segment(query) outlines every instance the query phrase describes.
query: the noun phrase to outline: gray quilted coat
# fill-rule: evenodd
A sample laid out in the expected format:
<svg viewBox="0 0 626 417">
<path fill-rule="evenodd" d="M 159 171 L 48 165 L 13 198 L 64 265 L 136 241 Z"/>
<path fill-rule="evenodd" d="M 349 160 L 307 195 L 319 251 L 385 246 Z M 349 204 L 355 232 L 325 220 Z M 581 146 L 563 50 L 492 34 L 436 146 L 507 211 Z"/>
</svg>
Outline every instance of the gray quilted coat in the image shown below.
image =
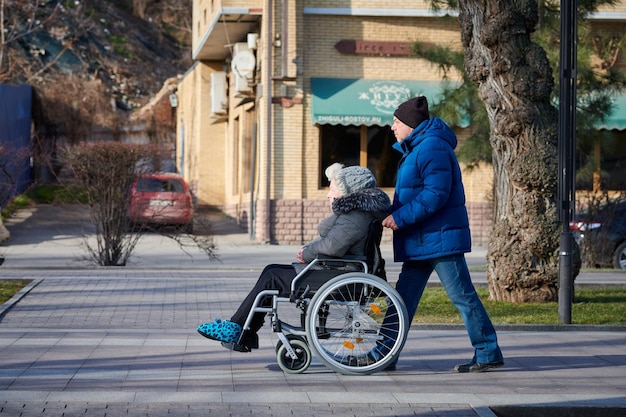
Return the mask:
<svg viewBox="0 0 626 417">
<path fill-rule="evenodd" d="M 336 257 L 341 257 L 345 255 L 364 255 L 365 249 L 365 243 L 370 223 L 375 219 L 382 219 L 386 217 L 391 203 L 387 194 L 378 188 L 369 188 L 352 193 L 334 200 L 332 207 L 333 214 L 321 221 L 318 225 L 319 237 L 307 244 L 303 252 L 303 258 L 306 263 L 310 262 L 319 255 L 324 255 Z"/>
</svg>

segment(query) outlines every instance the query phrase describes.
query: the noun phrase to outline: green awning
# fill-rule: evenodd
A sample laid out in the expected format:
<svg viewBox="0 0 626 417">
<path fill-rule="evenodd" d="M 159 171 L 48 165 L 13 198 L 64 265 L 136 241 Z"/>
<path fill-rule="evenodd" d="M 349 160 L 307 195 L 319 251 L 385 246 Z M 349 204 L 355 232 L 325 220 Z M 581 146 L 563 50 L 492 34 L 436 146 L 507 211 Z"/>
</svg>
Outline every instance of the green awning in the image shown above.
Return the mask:
<svg viewBox="0 0 626 417">
<path fill-rule="evenodd" d="M 618 93 L 614 98 L 614 105 L 613 110 L 611 116 L 608 117 L 606 121 L 598 126 L 599 129 L 616 130 L 622 130 L 626 129 L 626 93 Z"/>
<path fill-rule="evenodd" d="M 442 88 L 442 81 L 423 81 L 405 80 L 401 81 L 358 79 L 324 78 L 311 78 L 312 102 L 312 122 L 316 124 L 384 126 L 393 124 L 393 113 L 399 104 L 410 98 L 421 94 L 427 97 L 431 105 L 438 101 Z"/>
<path fill-rule="evenodd" d="M 312 102 L 312 122 L 315 124 L 384 126 L 393 124 L 393 113 L 399 104 L 407 99 L 421 94 L 427 97 L 431 106 L 440 100 L 443 87 L 442 81 L 387 80 L 329 78 L 311 78 Z M 599 129 L 618 130 L 626 130 L 626 92 L 615 95 L 615 105 L 612 115 L 602 124 L 598 126 Z"/>
</svg>

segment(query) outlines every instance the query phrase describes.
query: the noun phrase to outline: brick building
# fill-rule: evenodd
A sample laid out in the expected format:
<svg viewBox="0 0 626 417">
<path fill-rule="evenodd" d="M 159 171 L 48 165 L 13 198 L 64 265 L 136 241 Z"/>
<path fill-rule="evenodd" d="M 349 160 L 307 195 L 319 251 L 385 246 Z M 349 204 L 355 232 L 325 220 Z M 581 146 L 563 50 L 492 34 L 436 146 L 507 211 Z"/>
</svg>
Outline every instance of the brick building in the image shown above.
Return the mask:
<svg viewBox="0 0 626 417">
<path fill-rule="evenodd" d="M 193 0 L 193 65 L 178 84 L 177 133 L 177 165 L 194 190 L 199 204 L 218 208 L 237 220 L 257 241 L 300 245 L 315 236 L 317 222 L 328 214 L 324 168 L 333 162 L 367 166 L 375 173 L 379 186 L 392 196 L 396 164 L 399 157 L 390 147 L 395 140 L 390 130 L 393 110 L 402 101 L 419 93 L 426 95 L 431 103 L 436 102 L 442 86 L 441 75 L 435 66 L 410 55 L 410 46 L 415 41 L 461 48 L 456 18 L 443 19 L 429 10 L 428 1 L 303 0 Z M 474 245 L 486 245 L 491 227 L 491 167 L 486 166 L 463 173 Z M 626 4 L 609 11 L 598 21 L 626 21 Z M 385 231 L 384 240 L 390 240 L 390 231 Z M 462 141 L 462 129 L 456 133 Z"/>
</svg>

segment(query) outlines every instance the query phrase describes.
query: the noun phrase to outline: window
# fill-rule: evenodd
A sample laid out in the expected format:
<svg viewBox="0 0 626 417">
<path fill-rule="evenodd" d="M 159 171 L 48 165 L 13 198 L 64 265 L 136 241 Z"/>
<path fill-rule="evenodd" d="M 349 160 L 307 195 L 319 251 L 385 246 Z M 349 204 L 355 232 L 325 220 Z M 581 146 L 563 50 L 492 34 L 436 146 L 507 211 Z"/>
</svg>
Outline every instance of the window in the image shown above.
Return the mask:
<svg viewBox="0 0 626 417">
<path fill-rule="evenodd" d="M 626 135 L 620 131 L 605 131 L 598 131 L 592 141 L 579 140 L 576 159 L 576 187 L 580 190 L 616 190 L 621 191 L 626 190 Z"/>
<path fill-rule="evenodd" d="M 354 126 L 332 125 L 320 125 L 321 149 L 321 186 L 326 188 L 329 184 L 324 172 L 326 167 L 337 161 L 347 166 L 359 165 L 366 166 L 374 173 L 379 187 L 394 187 L 396 171 L 401 154 L 393 149 L 392 145 L 396 142 L 395 138 L 389 126 Z"/>
<path fill-rule="evenodd" d="M 180 180 L 176 180 L 144 177 L 139 179 L 137 187 L 137 192 L 149 192 L 156 193 L 161 192 L 184 193 L 184 187 Z"/>
</svg>

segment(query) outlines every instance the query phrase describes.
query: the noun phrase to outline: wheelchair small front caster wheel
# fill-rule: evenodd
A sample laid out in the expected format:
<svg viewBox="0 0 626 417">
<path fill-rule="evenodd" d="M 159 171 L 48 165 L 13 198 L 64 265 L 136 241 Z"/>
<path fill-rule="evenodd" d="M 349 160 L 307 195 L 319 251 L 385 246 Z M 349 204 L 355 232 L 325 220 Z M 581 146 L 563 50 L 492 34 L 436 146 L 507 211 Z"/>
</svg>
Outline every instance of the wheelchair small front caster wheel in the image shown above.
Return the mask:
<svg viewBox="0 0 626 417">
<path fill-rule="evenodd" d="M 310 349 L 306 342 L 299 338 L 297 339 L 290 340 L 290 346 L 295 352 L 297 358 L 293 358 L 290 354 L 286 346 L 282 344 L 278 347 L 277 354 L 277 361 L 279 366 L 285 373 L 294 374 L 303 373 L 310 366 L 312 358 Z"/>
<path fill-rule="evenodd" d="M 290 343 L 294 340 L 299 340 L 305 343 L 306 343 L 306 341 L 304 337 L 292 334 L 286 334 L 286 338 L 290 341 Z M 282 345 L 283 345 L 283 342 L 279 339 L 277 342 L 275 349 L 276 354 L 277 353 Z"/>
</svg>

